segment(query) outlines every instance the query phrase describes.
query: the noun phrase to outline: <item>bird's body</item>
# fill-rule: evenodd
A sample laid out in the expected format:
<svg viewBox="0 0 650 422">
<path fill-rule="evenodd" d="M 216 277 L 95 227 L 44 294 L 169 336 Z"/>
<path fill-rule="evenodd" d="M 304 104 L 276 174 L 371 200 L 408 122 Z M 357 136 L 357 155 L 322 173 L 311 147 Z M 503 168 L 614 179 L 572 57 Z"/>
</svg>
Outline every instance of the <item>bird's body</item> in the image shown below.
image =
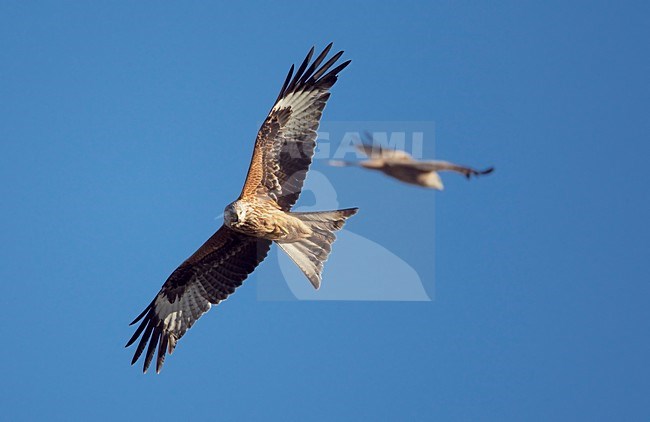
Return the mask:
<svg viewBox="0 0 650 422">
<path fill-rule="evenodd" d="M 441 189 L 443 188 L 440 178 L 437 172 L 431 171 L 414 170 L 410 162 L 404 163 L 405 162 L 387 161 L 381 169 L 381 171 L 385 174 L 403 182 L 428 188 Z"/>
<path fill-rule="evenodd" d="M 443 171 L 450 171 L 462 174 L 468 177 L 488 174 L 495 170 L 491 167 L 484 170 L 476 170 L 472 168 L 444 161 L 426 160 L 416 160 L 407 152 L 400 150 L 387 149 L 367 143 L 363 143 L 357 146 L 358 150 L 368 156 L 367 160 L 357 162 L 335 161 L 329 161 L 332 166 L 352 166 L 357 165 L 367 169 L 380 171 L 389 176 L 406 183 L 432 189 L 443 190 L 444 186 L 438 172 Z"/>
<path fill-rule="evenodd" d="M 253 197 L 249 199 L 240 199 L 227 206 L 224 213 L 224 224 L 231 229 L 243 234 L 273 241 L 294 242 L 308 237 L 314 232 L 298 218 L 280 208 L 276 202 L 267 198 Z"/>
<path fill-rule="evenodd" d="M 315 288 L 319 288 L 324 263 L 330 254 L 336 231 L 342 228 L 346 220 L 357 212 L 356 208 L 321 212 L 295 213 L 290 210 L 299 197 L 316 145 L 316 131 L 331 88 L 337 80 L 337 75 L 348 65 L 349 60 L 332 68 L 343 52 L 339 52 L 323 63 L 331 48 L 331 43 L 312 63 L 313 47 L 294 75 L 292 66 L 273 107 L 258 132 L 246 180 L 239 198 L 225 208 L 223 226 L 171 274 L 151 303 L 131 324 L 140 323 L 127 345 L 131 345 L 140 337 L 132 362 L 136 362 L 145 350 L 144 372 L 149 368 L 157 348 L 156 371 L 160 372 L 166 353 L 172 353 L 177 342 L 194 323 L 213 305 L 218 304 L 234 292 L 265 257 L 274 242 L 283 249 L 303 272 Z"/>
</svg>

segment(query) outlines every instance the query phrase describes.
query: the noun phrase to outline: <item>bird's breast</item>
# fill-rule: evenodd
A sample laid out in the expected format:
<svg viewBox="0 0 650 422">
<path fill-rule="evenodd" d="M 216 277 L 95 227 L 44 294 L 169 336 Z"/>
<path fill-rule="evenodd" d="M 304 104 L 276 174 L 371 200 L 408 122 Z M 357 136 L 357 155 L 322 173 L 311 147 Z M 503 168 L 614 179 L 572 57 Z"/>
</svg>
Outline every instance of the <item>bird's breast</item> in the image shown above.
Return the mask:
<svg viewBox="0 0 650 422">
<path fill-rule="evenodd" d="M 269 240 L 291 242 L 307 237 L 311 234 L 310 228 L 298 218 L 292 215 L 265 201 L 256 201 L 248 206 L 245 218 L 235 223 L 231 224 L 232 229 L 247 235 Z"/>
</svg>

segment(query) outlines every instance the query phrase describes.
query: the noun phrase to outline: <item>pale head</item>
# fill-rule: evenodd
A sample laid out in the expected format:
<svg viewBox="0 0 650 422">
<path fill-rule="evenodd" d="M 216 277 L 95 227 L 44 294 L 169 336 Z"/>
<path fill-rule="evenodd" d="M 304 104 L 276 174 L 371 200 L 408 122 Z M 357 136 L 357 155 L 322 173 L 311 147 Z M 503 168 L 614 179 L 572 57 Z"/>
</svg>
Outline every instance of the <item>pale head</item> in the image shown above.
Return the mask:
<svg viewBox="0 0 650 422">
<path fill-rule="evenodd" d="M 224 210 L 224 224 L 230 227 L 235 227 L 239 226 L 242 222 L 246 220 L 247 215 L 248 211 L 248 205 L 238 200 L 228 205 Z"/>
</svg>

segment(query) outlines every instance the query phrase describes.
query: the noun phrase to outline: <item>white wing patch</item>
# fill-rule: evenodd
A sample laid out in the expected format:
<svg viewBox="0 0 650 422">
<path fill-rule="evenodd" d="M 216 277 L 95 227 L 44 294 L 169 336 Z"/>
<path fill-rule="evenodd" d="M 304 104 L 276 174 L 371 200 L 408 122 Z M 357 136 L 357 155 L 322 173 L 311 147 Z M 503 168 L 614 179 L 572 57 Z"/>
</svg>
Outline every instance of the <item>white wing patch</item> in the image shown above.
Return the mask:
<svg viewBox="0 0 650 422">
<path fill-rule="evenodd" d="M 281 99 L 275 104 L 272 110 L 275 111 L 290 107 L 293 113 L 299 113 L 304 111 L 313 105 L 313 99 L 322 94 L 319 90 L 312 90 L 310 91 L 306 91 L 292 92 Z"/>
<path fill-rule="evenodd" d="M 182 296 L 172 303 L 170 303 L 166 295 L 162 292 L 157 295 L 155 302 L 155 314 L 163 323 L 163 332 L 170 336 L 169 348 L 168 352 L 171 353 L 175 346 L 176 340 L 183 336 L 190 327 L 205 313 L 210 310 L 211 304 L 206 298 L 207 295 L 200 283 L 194 282 L 189 285 L 184 291 Z"/>
</svg>

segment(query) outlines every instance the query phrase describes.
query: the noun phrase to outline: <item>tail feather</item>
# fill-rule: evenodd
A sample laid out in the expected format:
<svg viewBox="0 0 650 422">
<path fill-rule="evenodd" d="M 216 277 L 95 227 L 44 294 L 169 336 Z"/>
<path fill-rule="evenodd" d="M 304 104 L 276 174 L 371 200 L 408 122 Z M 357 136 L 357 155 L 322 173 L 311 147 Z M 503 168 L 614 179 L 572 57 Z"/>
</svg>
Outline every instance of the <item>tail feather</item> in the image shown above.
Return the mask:
<svg viewBox="0 0 650 422">
<path fill-rule="evenodd" d="M 435 170 L 430 172 L 424 173 L 418 176 L 418 180 L 419 184 L 423 186 L 441 191 L 444 190 L 444 185 L 439 174 Z"/>
<path fill-rule="evenodd" d="M 331 251 L 331 247 L 336 238 L 334 232 L 339 230 L 344 226 L 346 219 L 355 214 L 359 208 L 351 208 L 336 211 L 314 212 L 300 212 L 292 213 L 292 215 L 300 219 L 311 228 L 312 234 L 310 237 L 293 242 L 277 242 L 280 247 L 285 251 L 294 262 L 302 271 L 316 289 L 320 288 L 323 266 Z"/>
</svg>

